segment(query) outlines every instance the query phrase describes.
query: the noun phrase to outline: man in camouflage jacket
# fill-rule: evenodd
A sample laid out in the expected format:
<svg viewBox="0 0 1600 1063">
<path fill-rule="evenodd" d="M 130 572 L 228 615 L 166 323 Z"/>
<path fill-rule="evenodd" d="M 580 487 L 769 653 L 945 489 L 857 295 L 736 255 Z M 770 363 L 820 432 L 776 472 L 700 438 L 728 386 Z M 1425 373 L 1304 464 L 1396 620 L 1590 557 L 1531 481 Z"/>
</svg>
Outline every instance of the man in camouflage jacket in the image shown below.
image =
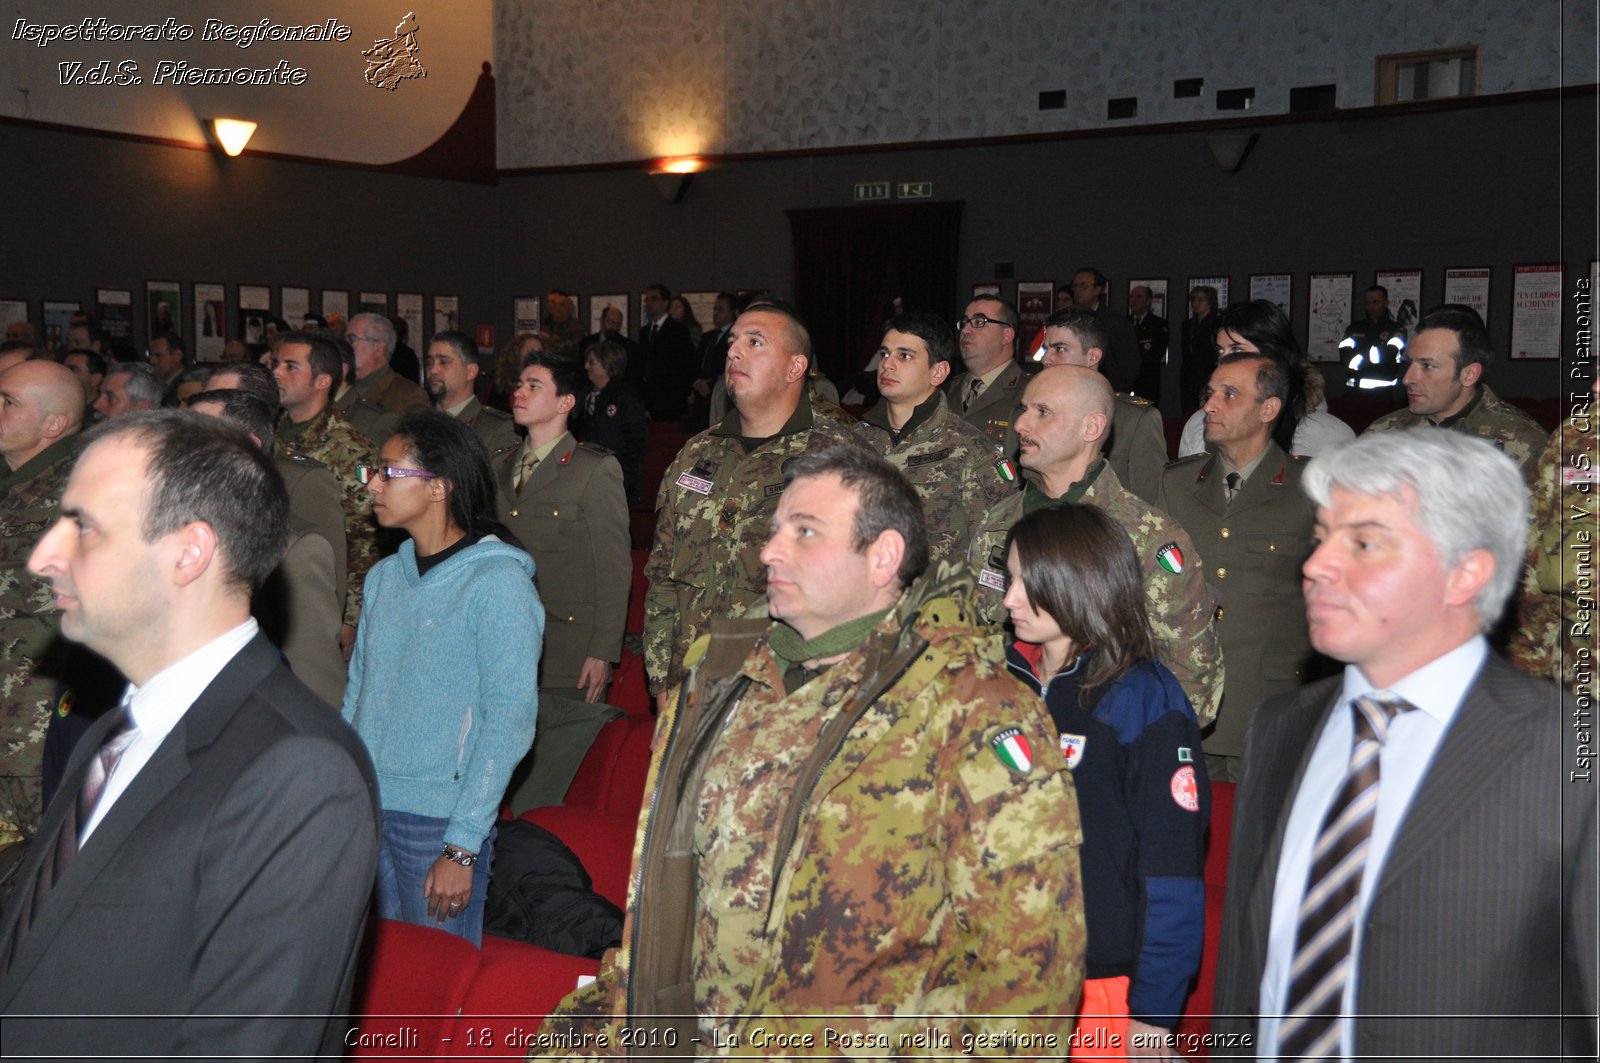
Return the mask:
<svg viewBox="0 0 1600 1063">
<path fill-rule="evenodd" d="M 758 555 L 783 487 L 782 466 L 792 456 L 853 440 L 853 434 L 835 423 L 816 419 L 805 392 L 811 340 L 802 323 L 787 307 L 763 302 L 752 306 L 734 323 L 725 374 L 735 407 L 719 424 L 689 439 L 665 473 L 658 494 L 655 539 L 644 573 L 649 585 L 645 603 L 644 652 L 650 691 L 659 698 L 683 678 L 682 656 L 714 616 L 737 616 L 763 595 L 763 574 Z"/>
<path fill-rule="evenodd" d="M 339 482 L 345 518 L 347 558 L 343 645 L 350 646 L 359 619 L 365 574 L 379 558 L 371 497 L 357 479 L 357 466 L 377 461 L 377 446 L 331 407 L 330 395 L 343 366 L 337 346 L 323 333 L 293 332 L 281 340 L 273 367 L 284 411 L 278 426 L 278 449 L 285 457 L 306 456 L 326 466 Z"/>
<path fill-rule="evenodd" d="M 0 844 L 33 834 L 42 810 L 42 756 L 47 725 L 60 674 L 45 662 L 48 656 L 65 647 L 58 637 L 59 611 L 47 586 L 25 571 L 29 555 L 58 515 L 60 497 L 71 471 L 83 417 L 82 388 L 70 370 L 49 361 L 24 361 L 0 374 L 0 395 L 5 407 L 0 416 L 0 456 L 4 457 L 3 499 L 0 503 Z"/>
<path fill-rule="evenodd" d="M 1223 655 L 1215 623 L 1216 601 L 1203 576 L 1201 558 L 1187 532 L 1171 517 L 1124 489 L 1100 451 L 1112 415 L 1113 397 L 1109 384 L 1098 371 L 1069 364 L 1043 369 L 1027 386 L 1017 418 L 1021 463 L 1026 471 L 1023 491 L 990 509 L 975 534 L 968 562 L 977 574 L 974 605 L 983 621 L 1000 625 L 1007 615 L 1002 602 L 1006 586 L 1006 541 L 1010 528 L 1022 515 L 1060 500 L 1098 505 L 1128 532 L 1140 561 L 1146 598 L 1145 606 L 1160 660 L 1180 682 L 1203 727 L 1215 719 L 1221 703 L 1225 677 Z"/>
<path fill-rule="evenodd" d="M 767 617 L 715 622 L 689 653 L 689 674 L 664 718 L 647 786 L 653 795 L 641 817 L 623 946 L 606 956 L 597 982 L 570 995 L 543 1027 L 544 1043 L 581 1044 L 597 1054 L 722 1055 L 767 1051 L 826 1056 L 1001 1054 L 1065 1052 L 1081 987 L 1085 941 L 1078 859 L 1081 835 L 1073 786 L 1041 702 L 1007 674 L 1000 640 L 972 626 L 964 609 L 965 587 L 938 582 L 959 570 L 950 565 L 906 591 L 928 560 L 915 491 L 886 462 L 854 448 L 841 447 L 795 460 L 762 557 L 769 573 Z M 621 1040 L 624 1028 L 647 1031 L 642 1045 Z"/>
<path fill-rule="evenodd" d="M 1595 642 L 1592 618 L 1594 597 L 1592 557 L 1600 534 L 1596 496 L 1600 488 L 1594 431 L 1593 404 L 1587 413 L 1567 418 L 1553 435 L 1539 460 L 1531 498 L 1531 535 L 1518 604 L 1518 623 L 1507 653 L 1513 663 L 1524 672 L 1559 683 L 1580 696 L 1586 692 L 1591 700 L 1600 693 L 1600 682 L 1596 678 Z"/>
<path fill-rule="evenodd" d="M 971 543 L 972 523 L 994 505 L 1016 492 L 1016 473 L 1010 463 L 999 458 L 985 434 L 951 410 L 940 388 L 951 371 L 956 342 L 950 326 L 934 314 L 909 311 L 886 322 L 876 379 L 882 399 L 857 423 L 856 432 L 878 453 L 887 458 L 916 488 L 922 500 L 932 560 L 963 562 Z"/>
<path fill-rule="evenodd" d="M 1531 483 L 1547 434 L 1531 416 L 1497 396 L 1481 379 L 1493 355 L 1489 337 L 1475 311 L 1462 307 L 1446 306 L 1431 311 L 1418 322 L 1414 336 L 1406 350 L 1407 367 L 1403 377 L 1409 407 L 1383 416 L 1368 427 L 1368 432 L 1437 427 L 1481 436 L 1509 455 L 1520 465 Z"/>
</svg>

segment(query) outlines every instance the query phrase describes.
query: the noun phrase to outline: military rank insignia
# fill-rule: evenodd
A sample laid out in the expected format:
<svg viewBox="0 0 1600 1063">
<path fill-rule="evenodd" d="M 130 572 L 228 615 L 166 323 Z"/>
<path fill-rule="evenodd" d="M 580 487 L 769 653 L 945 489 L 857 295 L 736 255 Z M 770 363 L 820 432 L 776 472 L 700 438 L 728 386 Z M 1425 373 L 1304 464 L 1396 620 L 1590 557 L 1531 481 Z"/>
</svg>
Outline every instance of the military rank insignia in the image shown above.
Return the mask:
<svg viewBox="0 0 1600 1063">
<path fill-rule="evenodd" d="M 1026 737 L 1019 728 L 1009 727 L 1001 730 L 990 741 L 990 745 L 1002 763 L 1018 775 L 1029 775 L 1033 766 L 1031 748 Z"/>
<path fill-rule="evenodd" d="M 1163 569 L 1173 574 L 1180 574 L 1184 568 L 1184 556 L 1174 540 L 1157 549 L 1156 560 Z"/>
</svg>

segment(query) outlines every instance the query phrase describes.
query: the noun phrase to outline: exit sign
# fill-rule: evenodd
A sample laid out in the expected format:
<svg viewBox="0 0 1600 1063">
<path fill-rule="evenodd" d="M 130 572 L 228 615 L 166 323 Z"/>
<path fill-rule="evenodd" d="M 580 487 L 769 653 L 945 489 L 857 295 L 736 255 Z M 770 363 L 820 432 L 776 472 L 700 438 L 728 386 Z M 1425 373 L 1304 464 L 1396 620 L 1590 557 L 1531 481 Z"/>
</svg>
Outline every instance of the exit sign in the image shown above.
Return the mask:
<svg viewBox="0 0 1600 1063">
<path fill-rule="evenodd" d="M 890 199 L 890 183 L 886 180 L 876 182 L 863 182 L 854 184 L 854 200 L 858 202 L 865 202 L 885 200 Z"/>
<path fill-rule="evenodd" d="M 918 182 L 900 182 L 897 186 L 897 198 L 904 199 L 918 199 L 931 198 L 933 194 L 933 183 L 929 181 L 922 181 Z"/>
</svg>

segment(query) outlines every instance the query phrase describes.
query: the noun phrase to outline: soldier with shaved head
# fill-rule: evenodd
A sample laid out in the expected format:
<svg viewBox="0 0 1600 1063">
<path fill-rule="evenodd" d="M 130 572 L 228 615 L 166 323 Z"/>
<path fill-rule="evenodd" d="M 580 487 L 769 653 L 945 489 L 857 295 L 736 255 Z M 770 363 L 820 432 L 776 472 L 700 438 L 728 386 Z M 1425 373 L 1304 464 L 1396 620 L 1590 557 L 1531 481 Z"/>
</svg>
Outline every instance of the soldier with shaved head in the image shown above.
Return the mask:
<svg viewBox="0 0 1600 1063">
<path fill-rule="evenodd" d="M 1007 584 L 1005 542 L 1011 526 L 1024 515 L 1063 501 L 1094 504 L 1112 516 L 1130 536 L 1139 558 L 1146 595 L 1146 607 L 1157 644 L 1158 658 L 1178 679 L 1203 725 L 1216 716 L 1223 687 L 1223 659 L 1214 619 L 1215 601 L 1202 576 L 1200 557 L 1187 533 L 1171 518 L 1125 489 L 1102 452 L 1116 403 L 1109 381 L 1096 370 L 1072 364 L 1045 368 L 1028 383 L 1015 419 L 1024 490 L 990 509 L 975 536 L 968 560 L 977 572 L 976 605 L 988 622 L 999 624 L 1005 617 L 1003 599 Z"/>
<path fill-rule="evenodd" d="M 26 572 L 27 559 L 40 535 L 53 522 L 71 467 L 84 415 L 82 386 L 70 370 L 51 361 L 25 361 L 0 372 L 0 456 L 4 457 L 3 500 L 0 504 L 0 684 L 0 844 L 33 835 L 42 807 L 42 750 L 56 681 L 44 659 L 53 647 L 59 649 L 56 609 L 47 590 Z"/>
</svg>

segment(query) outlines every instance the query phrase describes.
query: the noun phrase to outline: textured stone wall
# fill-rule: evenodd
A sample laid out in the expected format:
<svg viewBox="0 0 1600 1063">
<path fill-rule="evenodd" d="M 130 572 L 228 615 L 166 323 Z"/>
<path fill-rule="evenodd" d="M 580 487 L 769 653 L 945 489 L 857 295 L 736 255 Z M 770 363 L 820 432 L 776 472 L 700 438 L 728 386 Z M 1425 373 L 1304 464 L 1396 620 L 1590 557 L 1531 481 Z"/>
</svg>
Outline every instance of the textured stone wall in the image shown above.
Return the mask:
<svg viewBox="0 0 1600 1063">
<path fill-rule="evenodd" d="M 1482 43 L 1481 92 L 1504 93 L 1594 81 L 1595 4 L 1555 0 L 1344 0 L 1263 4 L 1256 0 L 907 0 L 656 0 L 648 6 L 626 0 L 496 0 L 500 165 L 506 168 L 584 164 L 697 152 L 743 153 L 941 140 L 1216 118 L 1216 90 L 1254 86 L 1253 114 L 1286 113 L 1293 87 L 1333 83 L 1342 109 L 1372 104 L 1376 55 Z M 1138 96 L 1136 119 L 1107 121 L 1107 97 Z M 1175 78 L 1205 78 L 1201 98 L 1172 99 Z M 1066 108 L 1040 112 L 1038 93 L 1065 89 Z"/>
</svg>

